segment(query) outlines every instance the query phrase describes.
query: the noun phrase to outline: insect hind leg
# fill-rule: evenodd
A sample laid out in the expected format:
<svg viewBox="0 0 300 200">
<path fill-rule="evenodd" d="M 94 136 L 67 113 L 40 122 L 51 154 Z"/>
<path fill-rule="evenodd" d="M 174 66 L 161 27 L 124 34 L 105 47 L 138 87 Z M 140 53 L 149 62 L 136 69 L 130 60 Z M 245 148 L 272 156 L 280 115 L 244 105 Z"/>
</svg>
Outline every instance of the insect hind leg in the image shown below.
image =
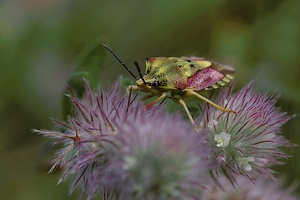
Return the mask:
<svg viewBox="0 0 300 200">
<path fill-rule="evenodd" d="M 213 106 L 218 109 L 222 111 L 223 112 L 231 112 L 235 114 L 236 114 L 236 111 L 232 110 L 229 110 L 215 103 L 203 96 L 192 90 L 188 89 L 184 90 L 186 91 L 186 95 L 188 96 L 192 95 L 197 97 L 205 101 Z"/>
<path fill-rule="evenodd" d="M 171 98 L 174 102 L 175 102 L 183 106 L 184 109 L 187 114 L 188 117 L 190 121 L 194 126 L 197 133 L 199 131 L 197 126 L 196 125 L 194 120 L 186 104 L 182 99 L 174 97 L 173 95 Z"/>
</svg>

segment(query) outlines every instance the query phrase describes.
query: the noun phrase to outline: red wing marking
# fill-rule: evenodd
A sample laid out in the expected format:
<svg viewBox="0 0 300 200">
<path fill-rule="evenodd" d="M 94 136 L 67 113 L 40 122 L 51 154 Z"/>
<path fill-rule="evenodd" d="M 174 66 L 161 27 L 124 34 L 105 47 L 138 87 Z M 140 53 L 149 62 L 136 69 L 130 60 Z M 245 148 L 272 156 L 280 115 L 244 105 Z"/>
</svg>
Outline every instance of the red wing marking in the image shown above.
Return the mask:
<svg viewBox="0 0 300 200">
<path fill-rule="evenodd" d="M 217 71 L 211 68 L 205 68 L 205 69 L 198 71 L 192 76 L 188 78 L 187 83 L 187 88 L 191 89 L 200 90 L 204 89 L 216 83 L 224 78 L 224 75 Z"/>
</svg>

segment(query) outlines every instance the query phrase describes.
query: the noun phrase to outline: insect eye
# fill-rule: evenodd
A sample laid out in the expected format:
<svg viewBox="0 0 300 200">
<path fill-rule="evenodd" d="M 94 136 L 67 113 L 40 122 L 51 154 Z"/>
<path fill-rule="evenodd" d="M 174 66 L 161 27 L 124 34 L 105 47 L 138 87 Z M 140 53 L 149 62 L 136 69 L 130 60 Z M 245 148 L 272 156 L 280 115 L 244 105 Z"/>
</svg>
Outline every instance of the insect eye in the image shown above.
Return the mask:
<svg viewBox="0 0 300 200">
<path fill-rule="evenodd" d="M 151 84 L 151 86 L 156 87 L 158 86 L 158 82 L 157 81 L 153 81 Z"/>
</svg>

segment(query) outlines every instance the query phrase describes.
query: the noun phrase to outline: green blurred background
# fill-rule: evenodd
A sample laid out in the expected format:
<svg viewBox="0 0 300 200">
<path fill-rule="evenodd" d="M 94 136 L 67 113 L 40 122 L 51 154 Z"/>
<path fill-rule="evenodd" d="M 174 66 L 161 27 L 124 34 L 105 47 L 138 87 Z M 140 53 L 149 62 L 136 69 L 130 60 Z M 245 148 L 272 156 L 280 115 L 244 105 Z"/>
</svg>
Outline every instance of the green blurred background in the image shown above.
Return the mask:
<svg viewBox="0 0 300 200">
<path fill-rule="evenodd" d="M 263 91 L 276 91 L 282 95 L 278 103 L 282 110 L 291 114 L 299 114 L 300 106 L 300 0 L 211 0 L 207 1 L 191 0 L 140 1 L 136 0 L 123 1 L 69 0 L 1 0 L 0 5 L 0 158 L 0 199 L 46 199 L 74 199 L 78 194 L 68 195 L 68 183 L 56 184 L 61 171 L 47 175 L 53 150 L 48 140 L 31 132 L 31 128 L 40 128 L 53 129 L 50 117 L 62 119 L 62 99 L 67 80 L 75 69 L 79 54 L 85 46 L 97 39 L 106 43 L 135 71 L 132 63 L 137 60 L 144 68 L 144 58 L 152 56 L 201 56 L 234 66 L 236 70 L 236 88 L 240 88 L 252 79 L 257 80 L 256 87 Z M 288 183 L 300 182 L 300 174 L 299 147 L 285 150 L 293 157 L 288 159 L 285 165 L 275 167 L 278 176 L 286 179 Z M 101 68 L 98 76 L 102 84 L 111 84 L 119 75 L 129 76 L 110 54 L 101 54 Z M 285 125 L 283 131 L 285 136 L 294 143 L 299 144 L 300 138 L 298 131 L 300 127 L 299 115 Z M 296 193 L 300 194 L 299 186 Z"/>
</svg>

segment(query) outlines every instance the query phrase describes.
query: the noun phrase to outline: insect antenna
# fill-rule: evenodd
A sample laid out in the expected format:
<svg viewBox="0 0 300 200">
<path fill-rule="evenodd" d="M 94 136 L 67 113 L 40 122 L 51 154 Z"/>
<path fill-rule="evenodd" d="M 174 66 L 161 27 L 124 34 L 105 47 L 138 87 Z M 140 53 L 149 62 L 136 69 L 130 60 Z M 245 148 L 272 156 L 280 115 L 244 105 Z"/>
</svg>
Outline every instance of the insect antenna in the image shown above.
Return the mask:
<svg viewBox="0 0 300 200">
<path fill-rule="evenodd" d="M 119 62 L 126 70 L 128 72 L 137 80 L 138 79 L 129 69 L 121 59 L 109 48 L 106 44 L 102 43 L 103 46 L 116 58 Z"/>
<path fill-rule="evenodd" d="M 136 60 L 135 62 L 134 62 L 137 69 L 140 77 L 145 85 L 146 85 L 146 81 L 144 79 L 139 66 Z"/>
</svg>

